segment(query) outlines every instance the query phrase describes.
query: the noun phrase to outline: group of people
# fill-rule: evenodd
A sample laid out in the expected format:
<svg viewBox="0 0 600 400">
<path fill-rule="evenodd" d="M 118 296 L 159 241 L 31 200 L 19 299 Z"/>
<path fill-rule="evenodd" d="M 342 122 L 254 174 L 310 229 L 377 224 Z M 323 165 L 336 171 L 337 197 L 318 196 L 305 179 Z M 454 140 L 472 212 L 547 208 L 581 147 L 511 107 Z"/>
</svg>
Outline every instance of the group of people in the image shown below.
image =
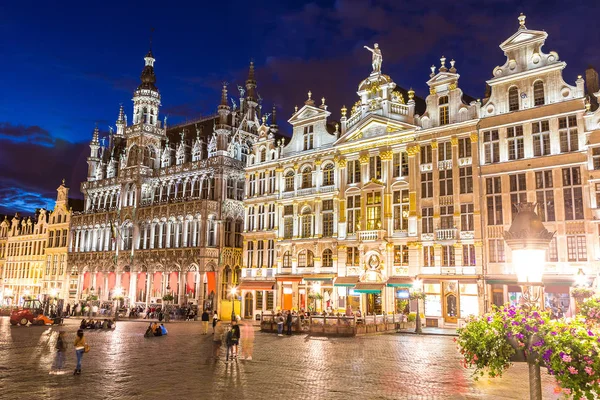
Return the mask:
<svg viewBox="0 0 600 400">
<path fill-rule="evenodd" d="M 225 362 L 227 363 L 238 359 L 238 347 L 243 336 L 241 331 L 238 317 L 231 322 L 231 325 L 224 327 L 221 322 L 214 320 L 213 331 L 213 359 L 218 360 L 219 358 L 221 347 L 224 341 L 226 348 L 226 353 Z M 248 325 L 244 325 L 244 340 L 242 342 L 242 358 L 246 360 L 252 360 L 253 339 L 253 328 Z"/>
<path fill-rule="evenodd" d="M 163 336 L 168 334 L 168 332 L 166 328 L 163 323 L 154 322 L 149 325 L 146 331 L 144 336 L 146 337 L 159 336 Z"/>
<path fill-rule="evenodd" d="M 60 375 L 65 373 L 64 367 L 66 358 L 67 343 L 65 337 L 65 330 L 60 330 L 55 347 L 57 351 L 49 374 Z M 89 352 L 90 347 L 84 337 L 84 333 L 82 329 L 79 329 L 76 334 L 76 338 L 73 344 L 75 351 L 77 363 L 73 375 L 81 375 L 81 363 L 83 356 L 83 354 Z"/>
<path fill-rule="evenodd" d="M 99 319 L 93 320 L 95 319 L 88 319 L 90 320 L 83 319 L 80 324 L 80 330 L 87 329 L 116 329 L 116 319 L 105 319 L 103 320 Z"/>
</svg>

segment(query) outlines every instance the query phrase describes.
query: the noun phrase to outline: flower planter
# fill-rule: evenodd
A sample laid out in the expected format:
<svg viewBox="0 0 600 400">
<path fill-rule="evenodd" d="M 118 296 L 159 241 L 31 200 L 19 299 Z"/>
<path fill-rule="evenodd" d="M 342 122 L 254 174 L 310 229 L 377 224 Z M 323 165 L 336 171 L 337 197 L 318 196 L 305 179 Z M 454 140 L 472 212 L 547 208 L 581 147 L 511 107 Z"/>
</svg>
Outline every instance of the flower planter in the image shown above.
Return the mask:
<svg viewBox="0 0 600 400">
<path fill-rule="evenodd" d="M 338 326 L 336 325 L 324 325 L 323 332 L 325 334 L 329 334 L 329 335 L 338 333 Z"/>
<path fill-rule="evenodd" d="M 365 325 L 360 324 L 356 326 L 356 334 L 366 334 L 367 332 L 367 326 Z"/>
<path fill-rule="evenodd" d="M 355 330 L 353 326 L 345 325 L 341 325 L 339 326 L 338 327 L 338 333 L 337 331 L 338 336 L 345 336 L 345 337 L 349 336 L 353 336 L 356 334 Z"/>
<path fill-rule="evenodd" d="M 379 332 L 383 332 L 387 331 L 387 324 L 385 323 L 381 324 L 376 324 L 376 331 Z"/>
<path fill-rule="evenodd" d="M 366 325 L 366 333 L 374 333 L 378 330 L 376 330 L 376 325 Z"/>
</svg>

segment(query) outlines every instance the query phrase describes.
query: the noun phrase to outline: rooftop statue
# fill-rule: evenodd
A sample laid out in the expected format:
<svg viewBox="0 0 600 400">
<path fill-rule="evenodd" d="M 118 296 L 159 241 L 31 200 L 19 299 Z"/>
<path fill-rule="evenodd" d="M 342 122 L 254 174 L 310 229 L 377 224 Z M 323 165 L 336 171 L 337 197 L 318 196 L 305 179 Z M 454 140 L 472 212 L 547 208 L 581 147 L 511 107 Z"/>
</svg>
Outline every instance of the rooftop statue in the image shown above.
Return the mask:
<svg viewBox="0 0 600 400">
<path fill-rule="evenodd" d="M 375 43 L 373 48 L 367 47 L 369 46 L 364 46 L 365 49 L 369 50 L 372 54 L 372 63 L 373 73 L 379 73 L 381 72 L 382 60 L 382 53 L 377 43 Z"/>
</svg>

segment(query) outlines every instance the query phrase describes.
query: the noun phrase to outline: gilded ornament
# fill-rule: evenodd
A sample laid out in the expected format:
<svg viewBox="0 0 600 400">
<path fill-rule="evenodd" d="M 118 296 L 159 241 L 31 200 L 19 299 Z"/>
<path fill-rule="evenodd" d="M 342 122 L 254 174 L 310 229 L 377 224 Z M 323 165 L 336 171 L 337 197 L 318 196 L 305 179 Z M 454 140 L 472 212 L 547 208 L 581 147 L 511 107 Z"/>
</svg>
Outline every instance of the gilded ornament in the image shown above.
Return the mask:
<svg viewBox="0 0 600 400">
<path fill-rule="evenodd" d="M 431 143 L 431 147 L 432 149 L 436 149 L 438 148 L 438 144 L 437 140 L 432 140 Z"/>
<path fill-rule="evenodd" d="M 434 88 L 430 88 L 430 95 L 435 95 L 436 93 L 436 89 Z"/>
<path fill-rule="evenodd" d="M 452 145 L 453 146 L 457 146 L 458 144 L 458 138 L 456 136 L 452 136 L 450 140 Z"/>
<path fill-rule="evenodd" d="M 380 157 L 382 161 L 388 161 L 393 159 L 393 153 L 391 150 L 387 150 L 380 153 Z"/>
<path fill-rule="evenodd" d="M 475 241 L 474 244 L 475 247 L 483 247 L 483 242 L 481 241 Z"/>
<path fill-rule="evenodd" d="M 408 146 L 406 150 L 406 151 L 409 156 L 416 156 L 420 151 L 420 145 L 418 144 L 414 144 L 416 145 Z"/>
<path fill-rule="evenodd" d="M 364 154 L 359 157 L 359 161 L 361 165 L 365 165 L 369 163 L 370 158 L 368 154 Z"/>
<path fill-rule="evenodd" d="M 316 166 L 318 166 L 322 164 L 322 160 L 320 159 L 316 159 L 314 162 Z"/>
<path fill-rule="evenodd" d="M 338 161 L 338 163 L 339 167 L 344 168 L 347 166 L 347 160 L 344 158 L 340 158 Z"/>
<path fill-rule="evenodd" d="M 470 135 L 470 139 L 472 143 L 477 143 L 478 141 L 478 133 L 473 133 Z"/>
<path fill-rule="evenodd" d="M 413 100 L 414 99 L 414 95 L 415 93 L 413 89 L 411 87 L 408 92 L 408 94 L 409 100 Z"/>
<path fill-rule="evenodd" d="M 342 117 L 346 117 L 347 111 L 347 107 L 346 109 L 345 104 L 341 109 L 341 113 Z"/>
<path fill-rule="evenodd" d="M 455 90 L 457 88 L 457 84 L 454 82 L 455 83 L 451 83 L 449 86 L 449 90 Z"/>
</svg>

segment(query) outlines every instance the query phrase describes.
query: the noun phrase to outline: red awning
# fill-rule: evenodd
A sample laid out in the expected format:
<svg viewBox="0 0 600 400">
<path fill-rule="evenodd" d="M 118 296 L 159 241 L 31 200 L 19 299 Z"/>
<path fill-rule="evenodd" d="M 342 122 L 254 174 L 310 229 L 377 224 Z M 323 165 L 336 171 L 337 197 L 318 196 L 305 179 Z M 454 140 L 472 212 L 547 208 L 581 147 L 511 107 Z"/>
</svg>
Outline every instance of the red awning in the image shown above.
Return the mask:
<svg viewBox="0 0 600 400">
<path fill-rule="evenodd" d="M 302 276 L 294 275 L 277 275 L 276 278 L 277 281 L 300 281 L 303 279 Z"/>
<path fill-rule="evenodd" d="M 237 289 L 242 290 L 273 290 L 274 287 L 276 282 L 273 280 L 265 281 L 267 280 L 258 280 L 254 281 L 242 281 Z"/>
</svg>

